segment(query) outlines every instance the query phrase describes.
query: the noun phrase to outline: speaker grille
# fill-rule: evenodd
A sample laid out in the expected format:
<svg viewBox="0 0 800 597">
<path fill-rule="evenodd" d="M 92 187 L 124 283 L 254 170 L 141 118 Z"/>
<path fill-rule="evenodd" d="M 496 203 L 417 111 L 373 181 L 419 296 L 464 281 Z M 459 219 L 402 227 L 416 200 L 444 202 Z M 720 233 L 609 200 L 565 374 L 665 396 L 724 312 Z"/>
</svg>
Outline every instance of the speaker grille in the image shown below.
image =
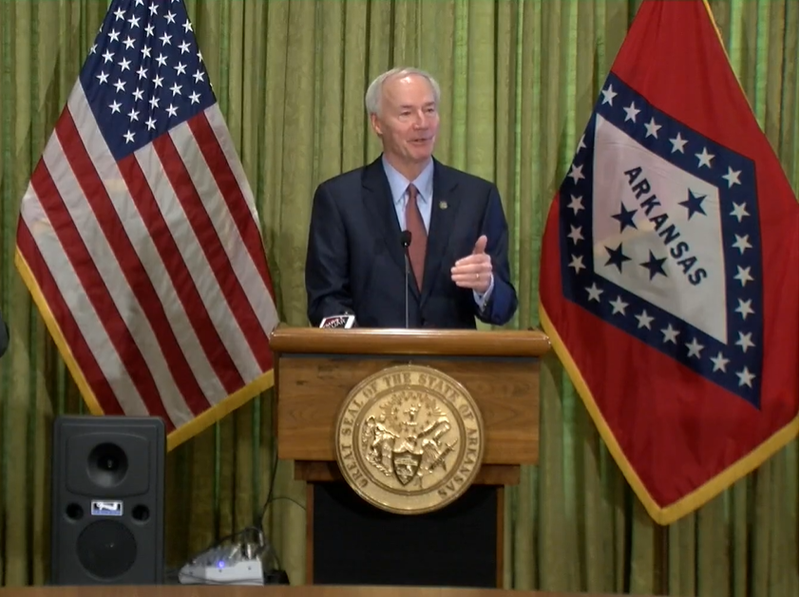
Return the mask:
<svg viewBox="0 0 800 597">
<path fill-rule="evenodd" d="M 116 521 L 103 520 L 88 524 L 80 534 L 77 540 L 77 554 L 80 562 L 85 570 L 97 578 L 105 580 L 116 578 L 126 573 L 135 564 L 137 552 L 137 544 L 133 535 L 127 527 L 121 523 Z"/>
</svg>

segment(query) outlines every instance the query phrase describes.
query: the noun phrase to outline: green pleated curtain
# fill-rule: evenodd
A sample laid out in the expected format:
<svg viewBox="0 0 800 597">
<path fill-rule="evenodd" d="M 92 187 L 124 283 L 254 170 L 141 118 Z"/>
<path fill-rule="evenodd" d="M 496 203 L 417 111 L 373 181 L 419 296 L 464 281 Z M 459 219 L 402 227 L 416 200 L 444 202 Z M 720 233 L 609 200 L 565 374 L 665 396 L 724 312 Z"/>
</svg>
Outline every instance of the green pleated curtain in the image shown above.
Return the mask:
<svg viewBox="0 0 800 597">
<path fill-rule="evenodd" d="M 547 206 L 561 181 L 599 89 L 640 2 L 627 0 L 189 0 L 188 9 L 218 98 L 254 190 L 282 320 L 293 325 L 306 325 L 303 265 L 313 189 L 321 180 L 374 159 L 380 149 L 368 129 L 362 97 L 371 78 L 395 65 L 414 65 L 428 70 L 442 83 L 442 128 L 436 156 L 447 163 L 497 182 L 511 229 L 510 257 L 521 306 L 510 328 L 536 327 L 539 248 Z M 507 492 L 505 585 L 510 588 L 717 596 L 789 597 L 798 595 L 798 450 L 796 441 L 705 507 L 663 530 L 652 523 L 619 472 L 558 362 L 551 356 L 543 362 L 541 390 L 541 463 L 523 471 L 521 485 Z M 41 584 L 48 579 L 50 426 L 55 414 L 82 411 L 81 399 L 12 263 L 19 201 L 109 4 L 99 0 L 0 0 L 0 308 L 13 329 L 10 352 L 0 360 L 0 585 Z M 167 476 L 167 556 L 170 567 L 228 534 L 253 523 L 268 493 L 274 454 L 273 397 L 270 391 L 169 454 Z M 734 69 L 796 192 L 798 180 L 798 0 L 715 0 L 711 6 Z M 279 464 L 264 525 L 294 585 L 303 582 L 305 553 L 304 486 L 293 480 L 291 462 Z"/>
</svg>

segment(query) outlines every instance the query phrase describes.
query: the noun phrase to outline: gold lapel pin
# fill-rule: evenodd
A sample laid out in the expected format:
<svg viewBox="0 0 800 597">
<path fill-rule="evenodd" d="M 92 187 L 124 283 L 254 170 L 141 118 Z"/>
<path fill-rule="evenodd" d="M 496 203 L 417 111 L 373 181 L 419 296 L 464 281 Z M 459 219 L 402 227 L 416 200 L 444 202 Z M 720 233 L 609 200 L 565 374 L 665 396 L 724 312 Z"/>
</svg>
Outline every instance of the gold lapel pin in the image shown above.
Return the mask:
<svg viewBox="0 0 800 597">
<path fill-rule="evenodd" d="M 443 210 L 447 209 L 448 207 L 448 205 L 446 201 L 440 201 L 439 204 L 439 208 Z"/>
</svg>

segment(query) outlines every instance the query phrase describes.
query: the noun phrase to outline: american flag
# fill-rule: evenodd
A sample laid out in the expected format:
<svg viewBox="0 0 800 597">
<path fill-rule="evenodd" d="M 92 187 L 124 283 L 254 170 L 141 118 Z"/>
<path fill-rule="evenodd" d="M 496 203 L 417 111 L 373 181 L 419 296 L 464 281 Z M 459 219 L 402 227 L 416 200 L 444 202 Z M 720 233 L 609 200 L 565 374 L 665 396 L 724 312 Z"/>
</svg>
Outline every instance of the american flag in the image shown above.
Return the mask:
<svg viewBox="0 0 800 597">
<path fill-rule="evenodd" d="M 272 357 L 267 336 L 279 322 L 253 195 L 214 95 L 184 3 L 180 0 L 113 0 L 107 14 L 22 199 L 17 235 L 16 264 L 92 414 L 160 416 L 167 425 L 169 447 L 175 447 L 272 384 Z"/>
</svg>

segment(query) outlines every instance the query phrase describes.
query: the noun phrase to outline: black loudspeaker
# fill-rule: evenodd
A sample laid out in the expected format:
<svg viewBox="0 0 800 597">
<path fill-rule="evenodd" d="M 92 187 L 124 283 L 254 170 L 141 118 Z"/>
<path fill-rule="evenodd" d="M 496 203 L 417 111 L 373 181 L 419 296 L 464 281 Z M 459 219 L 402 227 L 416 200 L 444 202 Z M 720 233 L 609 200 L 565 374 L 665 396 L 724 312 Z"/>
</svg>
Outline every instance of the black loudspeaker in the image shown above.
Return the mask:
<svg viewBox="0 0 800 597">
<path fill-rule="evenodd" d="M 162 584 L 164 573 L 164 500 L 166 444 L 165 426 L 161 418 L 114 416 L 60 416 L 54 421 L 52 451 L 51 583 L 55 585 L 85 585 Z"/>
</svg>

